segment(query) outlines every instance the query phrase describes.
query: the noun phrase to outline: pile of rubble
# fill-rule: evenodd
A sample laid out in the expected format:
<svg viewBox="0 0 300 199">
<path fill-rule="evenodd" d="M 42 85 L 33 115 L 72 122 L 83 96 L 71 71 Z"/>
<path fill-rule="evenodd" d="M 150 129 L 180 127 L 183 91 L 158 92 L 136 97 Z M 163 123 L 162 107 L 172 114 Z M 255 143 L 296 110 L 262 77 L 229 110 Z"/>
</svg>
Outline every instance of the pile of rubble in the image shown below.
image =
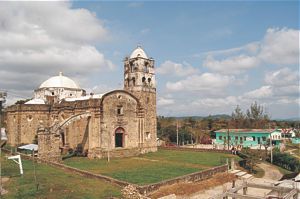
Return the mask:
<svg viewBox="0 0 300 199">
<path fill-rule="evenodd" d="M 124 199 L 151 199 L 147 197 L 146 197 L 139 193 L 139 192 L 136 187 L 132 185 L 127 185 L 129 186 L 124 187 L 121 192 Z"/>
</svg>

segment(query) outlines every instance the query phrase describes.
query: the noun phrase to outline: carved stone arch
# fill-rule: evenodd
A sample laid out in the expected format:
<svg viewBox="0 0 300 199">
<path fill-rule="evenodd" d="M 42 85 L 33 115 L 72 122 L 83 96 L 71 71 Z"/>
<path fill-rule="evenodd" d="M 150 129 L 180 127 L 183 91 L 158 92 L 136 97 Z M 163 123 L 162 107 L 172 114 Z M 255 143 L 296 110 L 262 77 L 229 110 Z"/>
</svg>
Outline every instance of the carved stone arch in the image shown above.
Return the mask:
<svg viewBox="0 0 300 199">
<path fill-rule="evenodd" d="M 114 90 L 112 91 L 107 93 L 102 96 L 101 100 L 100 107 L 103 107 L 103 102 L 106 97 L 112 94 L 116 93 L 120 92 L 118 93 L 123 93 L 132 97 L 137 103 L 138 108 L 142 107 L 141 106 L 141 104 L 139 100 L 136 96 L 131 93 L 124 90 Z"/>
<path fill-rule="evenodd" d="M 89 112 L 83 112 L 85 113 L 80 113 L 72 116 L 68 118 L 62 122 L 60 123 L 59 128 L 63 128 L 67 126 L 73 122 L 80 120 L 84 118 L 86 118 L 91 117 L 91 113 Z"/>
</svg>

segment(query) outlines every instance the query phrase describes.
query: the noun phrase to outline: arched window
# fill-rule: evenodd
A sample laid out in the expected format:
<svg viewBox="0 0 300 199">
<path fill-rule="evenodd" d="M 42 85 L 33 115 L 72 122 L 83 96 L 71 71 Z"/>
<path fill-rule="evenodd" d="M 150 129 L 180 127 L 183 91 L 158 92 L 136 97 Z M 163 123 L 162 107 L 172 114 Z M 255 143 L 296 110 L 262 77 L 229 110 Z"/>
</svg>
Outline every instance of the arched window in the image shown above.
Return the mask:
<svg viewBox="0 0 300 199">
<path fill-rule="evenodd" d="M 135 78 L 133 76 L 132 81 L 132 85 L 135 86 Z"/>
<path fill-rule="evenodd" d="M 144 67 L 144 72 L 143 70 L 144 73 L 148 73 L 148 68 L 146 64 Z"/>
<path fill-rule="evenodd" d="M 146 79 L 145 77 L 142 77 L 142 82 L 144 83 Z"/>
</svg>

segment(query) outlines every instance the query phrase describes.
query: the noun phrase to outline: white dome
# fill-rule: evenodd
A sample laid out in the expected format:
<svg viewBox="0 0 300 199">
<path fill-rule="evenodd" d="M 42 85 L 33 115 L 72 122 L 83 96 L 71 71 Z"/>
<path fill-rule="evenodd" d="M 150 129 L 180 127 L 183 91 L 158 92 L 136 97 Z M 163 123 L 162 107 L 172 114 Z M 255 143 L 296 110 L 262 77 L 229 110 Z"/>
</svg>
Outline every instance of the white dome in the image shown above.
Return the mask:
<svg viewBox="0 0 300 199">
<path fill-rule="evenodd" d="M 144 50 L 139 46 L 131 53 L 130 58 L 142 57 L 143 58 L 148 59 L 148 58 Z"/>
<path fill-rule="evenodd" d="M 41 84 L 39 88 L 67 88 L 80 89 L 80 87 L 71 79 L 65 76 L 64 76 L 60 71 L 59 76 L 55 76 L 50 78 Z"/>
</svg>

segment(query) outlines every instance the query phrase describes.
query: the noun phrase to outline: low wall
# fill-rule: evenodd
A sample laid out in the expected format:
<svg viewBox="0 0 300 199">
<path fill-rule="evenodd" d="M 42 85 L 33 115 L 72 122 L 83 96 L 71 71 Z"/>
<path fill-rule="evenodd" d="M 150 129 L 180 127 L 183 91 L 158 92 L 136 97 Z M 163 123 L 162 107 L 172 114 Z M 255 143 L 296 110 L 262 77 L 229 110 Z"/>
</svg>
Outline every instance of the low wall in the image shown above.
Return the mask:
<svg viewBox="0 0 300 199">
<path fill-rule="evenodd" d="M 214 149 L 210 149 L 196 148 L 188 148 L 180 147 L 172 146 L 174 147 L 168 146 L 164 146 L 162 147 L 158 147 L 161 149 L 172 150 L 187 151 L 203 152 L 210 152 L 225 153 L 231 153 L 231 150 Z"/>
<path fill-rule="evenodd" d="M 156 183 L 151 184 L 142 186 L 138 186 L 137 188 L 141 194 L 147 195 L 148 194 L 154 191 L 159 189 L 160 187 L 168 185 L 171 185 L 182 182 L 194 182 L 201 181 L 207 179 L 211 177 L 215 174 L 224 172 L 228 171 L 228 165 L 224 165 L 220 166 L 208 169 L 198 172 L 193 173 L 167 180 Z"/>
<path fill-rule="evenodd" d="M 98 174 L 96 174 L 83 170 L 79 169 L 59 163 L 47 161 L 38 158 L 34 158 L 36 161 L 49 165 L 60 168 L 61 169 L 73 172 L 89 178 L 101 179 L 117 185 L 124 187 L 130 184 L 132 183 L 130 183 L 112 178 L 110 177 Z M 31 155 L 24 154 L 17 152 L 14 153 L 21 155 L 23 159 L 31 160 L 33 159 Z M 10 153 L 10 151 L 6 149 L 1 149 L 4 151 L 2 152 Z"/>
<path fill-rule="evenodd" d="M 144 195 L 150 194 L 152 192 L 159 189 L 160 187 L 168 185 L 171 185 L 182 182 L 195 182 L 204 180 L 209 178 L 218 173 L 227 172 L 228 170 L 228 166 L 227 164 L 220 166 L 189 174 L 177 177 L 172 179 L 166 180 L 160 182 L 142 186 L 115 179 L 110 177 L 99 174 L 95 174 L 84 170 L 79 169 L 59 163 L 42 160 L 38 158 L 35 158 L 37 161 L 50 165 L 57 167 L 64 170 L 73 172 L 89 178 L 99 179 L 104 180 L 122 187 L 127 187 L 125 186 L 131 185 L 135 186 L 140 193 Z M 32 159 L 31 155 L 27 155 L 20 153 L 17 152 L 17 154 L 20 154 L 23 158 L 28 159 Z M 3 149 L 2 150 L 8 153 L 11 151 Z"/>
</svg>

